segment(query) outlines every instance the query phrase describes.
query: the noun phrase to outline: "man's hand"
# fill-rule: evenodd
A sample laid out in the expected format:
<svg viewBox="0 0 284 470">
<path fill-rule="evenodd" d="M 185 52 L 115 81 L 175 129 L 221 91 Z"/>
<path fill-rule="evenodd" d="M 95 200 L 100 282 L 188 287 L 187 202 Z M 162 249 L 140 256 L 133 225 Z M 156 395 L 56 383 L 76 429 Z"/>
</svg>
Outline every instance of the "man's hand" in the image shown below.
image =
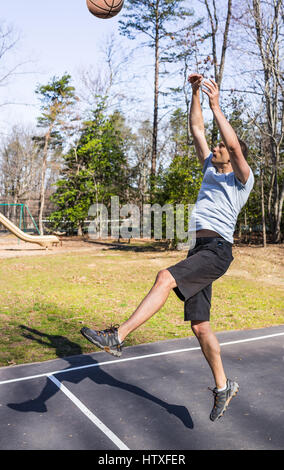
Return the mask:
<svg viewBox="0 0 284 470">
<path fill-rule="evenodd" d="M 188 80 L 190 83 L 194 92 L 198 90 L 200 88 L 203 78 L 202 74 L 194 73 L 189 75 Z"/>
<path fill-rule="evenodd" d="M 214 80 L 210 79 L 210 83 L 208 80 L 204 82 L 203 81 L 203 86 L 206 86 L 207 88 L 208 89 L 202 88 L 202 91 L 206 93 L 209 98 L 209 101 L 210 107 L 212 110 L 219 107 L 219 91 L 217 83 Z"/>
</svg>

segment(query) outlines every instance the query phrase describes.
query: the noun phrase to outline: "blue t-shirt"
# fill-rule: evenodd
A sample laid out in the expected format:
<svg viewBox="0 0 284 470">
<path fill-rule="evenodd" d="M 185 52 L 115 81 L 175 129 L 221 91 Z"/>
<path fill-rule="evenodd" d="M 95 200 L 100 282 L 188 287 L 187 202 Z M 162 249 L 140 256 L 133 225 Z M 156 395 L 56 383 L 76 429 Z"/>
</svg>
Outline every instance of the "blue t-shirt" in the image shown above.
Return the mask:
<svg viewBox="0 0 284 470">
<path fill-rule="evenodd" d="M 254 177 L 251 168 L 247 182 L 243 184 L 237 179 L 233 172 L 227 173 L 218 173 L 212 163 L 212 153 L 205 159 L 204 165 L 202 170 L 204 174 L 203 180 L 193 212 L 195 218 L 196 230 L 206 229 L 214 231 L 218 233 L 225 239 L 233 244 L 233 236 L 238 215 L 244 205 L 247 201 L 254 184 Z"/>
</svg>

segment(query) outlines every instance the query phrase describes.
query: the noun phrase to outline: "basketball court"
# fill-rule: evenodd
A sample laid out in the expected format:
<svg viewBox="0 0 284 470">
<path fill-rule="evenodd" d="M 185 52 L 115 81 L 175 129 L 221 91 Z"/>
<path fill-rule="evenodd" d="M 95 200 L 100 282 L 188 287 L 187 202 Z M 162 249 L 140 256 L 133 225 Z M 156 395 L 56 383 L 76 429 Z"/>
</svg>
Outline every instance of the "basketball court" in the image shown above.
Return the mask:
<svg viewBox="0 0 284 470">
<path fill-rule="evenodd" d="M 0 450 L 144 450 L 211 450 L 275 450 L 284 448 L 284 406 L 283 397 L 284 325 L 260 329 L 216 333 L 221 345 L 225 371 L 231 371 L 230 378 L 238 381 L 240 389 L 222 418 L 213 423 L 208 419 L 213 403 L 213 396 L 207 386 L 214 387 L 211 373 L 195 337 L 165 341 L 125 348 L 121 358 L 115 358 L 103 352 L 99 352 L 39 363 L 0 368 Z"/>
</svg>

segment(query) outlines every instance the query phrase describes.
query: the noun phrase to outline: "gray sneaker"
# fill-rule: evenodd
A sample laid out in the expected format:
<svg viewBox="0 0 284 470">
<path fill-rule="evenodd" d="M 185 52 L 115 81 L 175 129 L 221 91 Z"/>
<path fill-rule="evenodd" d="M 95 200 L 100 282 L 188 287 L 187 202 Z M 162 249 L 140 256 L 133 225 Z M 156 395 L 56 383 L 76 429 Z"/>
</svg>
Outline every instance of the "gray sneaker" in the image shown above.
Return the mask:
<svg viewBox="0 0 284 470">
<path fill-rule="evenodd" d="M 210 415 L 211 422 L 222 417 L 227 408 L 230 401 L 237 393 L 239 389 L 239 385 L 235 382 L 234 382 L 227 378 L 227 387 L 224 391 L 218 392 L 216 387 L 212 389 L 208 387 L 213 393 L 214 397 L 214 405 Z"/>
<path fill-rule="evenodd" d="M 83 336 L 98 347 L 102 349 L 112 355 L 117 357 L 121 356 L 122 352 L 122 347 L 124 343 L 122 342 L 120 343 L 118 339 L 118 329 L 119 325 L 110 326 L 110 327 L 104 330 L 93 330 L 86 327 L 83 327 L 80 331 Z"/>
</svg>

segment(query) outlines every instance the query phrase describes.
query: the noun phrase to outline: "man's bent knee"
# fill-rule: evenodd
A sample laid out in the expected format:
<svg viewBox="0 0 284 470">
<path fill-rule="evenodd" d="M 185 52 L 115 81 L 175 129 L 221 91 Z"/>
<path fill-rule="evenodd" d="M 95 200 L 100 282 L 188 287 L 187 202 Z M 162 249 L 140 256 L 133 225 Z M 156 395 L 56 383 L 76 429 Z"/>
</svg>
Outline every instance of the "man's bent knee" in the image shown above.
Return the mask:
<svg viewBox="0 0 284 470">
<path fill-rule="evenodd" d="M 177 286 L 176 282 L 174 278 L 171 274 L 167 269 L 162 269 L 164 270 L 159 271 L 156 279 L 156 284 L 162 284 L 162 285 L 171 289 Z"/>
<path fill-rule="evenodd" d="M 192 321 L 191 324 L 191 328 L 195 335 L 198 337 L 204 336 L 211 332 L 211 329 L 209 321 Z"/>
</svg>

